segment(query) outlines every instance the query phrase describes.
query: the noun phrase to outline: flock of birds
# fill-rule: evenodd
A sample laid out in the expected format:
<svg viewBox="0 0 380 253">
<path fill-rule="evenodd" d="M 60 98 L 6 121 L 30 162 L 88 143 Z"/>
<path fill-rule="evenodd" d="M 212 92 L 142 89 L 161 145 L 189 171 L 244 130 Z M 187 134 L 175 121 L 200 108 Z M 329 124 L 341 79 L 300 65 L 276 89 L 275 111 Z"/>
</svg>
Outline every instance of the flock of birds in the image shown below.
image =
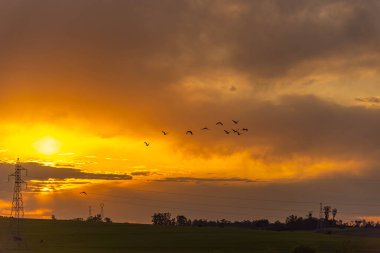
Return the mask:
<svg viewBox="0 0 380 253">
<path fill-rule="evenodd" d="M 225 134 L 227 134 L 227 135 L 231 133 L 231 131 L 236 134 L 239 135 L 243 134 L 241 133 L 243 132 L 247 132 L 248 130 L 248 128 L 240 128 L 242 129 L 236 128 L 231 128 L 231 130 L 229 130 L 223 129 Z M 187 130 L 185 134 L 190 136 L 194 135 L 194 132 L 191 130 Z M 220 121 L 215 124 L 217 126 L 224 126 L 223 122 Z M 167 131 L 161 130 L 162 134 L 165 136 L 169 134 L 169 132 Z M 240 124 L 239 123 L 239 120 L 232 120 L 232 122 L 236 125 Z M 208 127 L 204 127 L 199 130 L 204 131 L 210 130 Z M 147 148 L 150 144 L 149 142 L 145 141 L 144 142 L 144 143 Z"/>
<path fill-rule="evenodd" d="M 231 128 L 231 130 L 229 130 L 223 129 L 224 133 L 228 135 L 232 132 L 238 135 L 241 135 L 243 131 L 244 132 L 248 132 L 248 128 Z M 188 130 L 184 133 L 187 135 L 191 135 L 190 136 L 194 135 L 194 133 L 192 130 Z M 220 127 L 224 126 L 224 123 L 220 121 L 217 121 L 215 125 Z M 232 120 L 232 121 L 236 127 L 239 123 L 239 120 Z M 211 129 L 207 127 L 206 127 L 204 127 L 199 130 L 203 131 L 207 131 Z M 167 131 L 161 130 L 163 131 L 161 131 L 164 136 L 166 136 L 170 133 Z M 81 194 L 79 195 L 87 196 L 87 192 L 83 191 L 79 193 Z M 144 143 L 147 147 L 151 144 L 146 141 Z"/>
</svg>

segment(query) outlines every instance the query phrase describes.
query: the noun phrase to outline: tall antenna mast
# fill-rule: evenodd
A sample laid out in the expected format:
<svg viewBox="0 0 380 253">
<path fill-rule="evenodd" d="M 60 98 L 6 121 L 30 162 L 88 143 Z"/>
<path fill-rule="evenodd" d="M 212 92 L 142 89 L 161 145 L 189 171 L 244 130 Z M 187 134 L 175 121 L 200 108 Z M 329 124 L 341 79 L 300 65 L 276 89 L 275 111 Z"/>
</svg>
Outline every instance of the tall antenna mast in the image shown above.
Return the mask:
<svg viewBox="0 0 380 253">
<path fill-rule="evenodd" d="M 104 203 L 101 203 L 100 205 L 101 211 L 100 216 L 101 214 L 101 219 L 104 219 Z"/>
<path fill-rule="evenodd" d="M 8 180 L 9 182 L 11 177 L 14 177 L 14 188 L 13 195 L 11 212 L 10 227 L 10 236 L 8 242 L 7 248 L 9 248 L 12 241 L 12 248 L 23 249 L 28 248 L 26 241 L 26 239 L 22 236 L 20 224 L 20 220 L 24 218 L 24 211 L 22 191 L 22 185 L 26 185 L 27 188 L 27 184 L 22 178 L 22 171 L 25 171 L 27 176 L 27 170 L 21 166 L 19 158 L 18 157 L 15 167 L 15 172 L 9 175 Z"/>
</svg>

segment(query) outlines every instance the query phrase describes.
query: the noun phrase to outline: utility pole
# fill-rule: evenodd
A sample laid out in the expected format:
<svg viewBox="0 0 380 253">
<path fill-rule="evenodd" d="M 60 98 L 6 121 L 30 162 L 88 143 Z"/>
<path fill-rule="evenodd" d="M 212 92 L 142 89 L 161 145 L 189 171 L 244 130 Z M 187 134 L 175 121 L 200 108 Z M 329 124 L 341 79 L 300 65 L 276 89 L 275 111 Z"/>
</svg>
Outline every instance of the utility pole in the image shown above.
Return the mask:
<svg viewBox="0 0 380 253">
<path fill-rule="evenodd" d="M 323 211 L 323 205 L 324 204 L 320 203 L 319 219 L 318 225 L 318 229 L 322 230 L 324 227 Z"/>
<path fill-rule="evenodd" d="M 22 185 L 26 185 L 27 188 L 27 184 L 22 178 L 22 171 L 25 171 L 27 176 L 27 170 L 21 166 L 19 158 L 18 157 L 15 167 L 15 172 L 8 176 L 8 180 L 9 182 L 11 177 L 14 177 L 14 187 L 12 204 L 10 222 L 10 227 L 8 243 L 7 248 L 15 249 L 28 249 L 26 238 L 23 237 L 21 229 L 21 221 L 24 217 L 24 211 L 22 191 Z"/>
<path fill-rule="evenodd" d="M 89 217 L 92 217 L 92 207 L 90 206 L 88 207 Z"/>
<path fill-rule="evenodd" d="M 101 213 L 101 218 L 103 221 L 104 217 L 104 203 L 101 203 L 100 205 L 101 211 L 100 215 Z"/>
</svg>

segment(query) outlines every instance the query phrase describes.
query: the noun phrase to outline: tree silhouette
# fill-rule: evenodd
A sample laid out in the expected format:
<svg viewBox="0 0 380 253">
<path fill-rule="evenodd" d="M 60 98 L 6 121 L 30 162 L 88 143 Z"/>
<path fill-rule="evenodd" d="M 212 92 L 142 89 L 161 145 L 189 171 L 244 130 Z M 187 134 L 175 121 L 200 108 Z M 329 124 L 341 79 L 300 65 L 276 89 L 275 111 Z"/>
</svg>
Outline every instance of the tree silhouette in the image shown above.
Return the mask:
<svg viewBox="0 0 380 253">
<path fill-rule="evenodd" d="M 328 221 L 330 216 L 331 208 L 331 206 L 324 206 L 323 209 L 324 214 L 325 218 L 325 221 Z"/>
<path fill-rule="evenodd" d="M 186 217 L 182 215 L 178 215 L 176 218 L 176 220 L 175 224 L 178 226 L 184 226 L 191 225 L 191 220 L 187 219 Z"/>
<path fill-rule="evenodd" d="M 171 219 L 171 213 L 154 213 L 154 215 L 152 217 L 152 223 L 155 225 L 163 225 L 167 226 L 171 225 L 175 225 L 175 219 Z"/>
<path fill-rule="evenodd" d="M 294 215 L 290 215 L 290 216 L 286 218 L 286 223 L 293 223 L 297 221 L 298 219 L 298 217 Z"/>
<path fill-rule="evenodd" d="M 96 214 L 98 215 L 88 217 L 87 220 L 89 222 L 102 222 L 102 218 L 100 214 Z"/>
<path fill-rule="evenodd" d="M 105 217 L 104 220 L 106 223 L 112 223 L 112 222 L 111 218 L 107 217 Z"/>
</svg>

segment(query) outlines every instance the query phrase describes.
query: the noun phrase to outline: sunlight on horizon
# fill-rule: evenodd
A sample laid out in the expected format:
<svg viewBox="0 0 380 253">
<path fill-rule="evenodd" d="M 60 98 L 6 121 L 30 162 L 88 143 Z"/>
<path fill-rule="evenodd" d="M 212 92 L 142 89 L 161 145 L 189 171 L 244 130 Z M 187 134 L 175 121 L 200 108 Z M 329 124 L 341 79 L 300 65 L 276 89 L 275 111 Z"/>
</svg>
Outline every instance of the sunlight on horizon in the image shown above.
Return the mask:
<svg viewBox="0 0 380 253">
<path fill-rule="evenodd" d="M 55 154 L 58 152 L 59 152 L 61 144 L 58 140 L 52 137 L 45 137 L 39 140 L 34 143 L 34 146 L 39 153 L 46 155 L 50 155 Z"/>
<path fill-rule="evenodd" d="M 194 143 L 177 142 L 179 137 L 172 134 L 166 137 L 161 136 L 160 130 L 157 130 L 157 139 L 152 141 L 152 138 L 146 139 L 152 144 L 148 147 L 143 144 L 145 140 L 137 136 L 115 136 L 111 138 L 99 136 L 96 129 L 85 129 L 67 130 L 51 124 L 36 124 L 26 127 L 21 124 L 14 123 L 10 126 L 0 125 L 0 129 L 7 137 L 0 141 L 0 145 L 5 150 L 3 159 L 12 162 L 19 156 L 22 162 L 35 162 L 46 166 L 57 167 L 70 167 L 98 173 L 131 173 L 143 170 L 152 173 L 151 178 L 180 177 L 190 176 L 210 178 L 216 175 L 222 178 L 230 178 L 241 177 L 253 180 L 283 180 L 289 179 L 302 180 L 319 177 L 323 174 L 333 171 L 338 172 L 347 169 L 355 173 L 354 167 L 362 166 L 358 163 L 327 159 L 314 160 L 306 156 L 299 155 L 279 160 L 264 158 L 266 150 L 271 147 L 253 146 L 239 151 L 218 153 L 219 150 L 226 150 L 228 143 L 221 142 L 208 147 L 209 156 L 193 148 Z M 179 144 L 185 146 L 178 149 Z"/>
</svg>

